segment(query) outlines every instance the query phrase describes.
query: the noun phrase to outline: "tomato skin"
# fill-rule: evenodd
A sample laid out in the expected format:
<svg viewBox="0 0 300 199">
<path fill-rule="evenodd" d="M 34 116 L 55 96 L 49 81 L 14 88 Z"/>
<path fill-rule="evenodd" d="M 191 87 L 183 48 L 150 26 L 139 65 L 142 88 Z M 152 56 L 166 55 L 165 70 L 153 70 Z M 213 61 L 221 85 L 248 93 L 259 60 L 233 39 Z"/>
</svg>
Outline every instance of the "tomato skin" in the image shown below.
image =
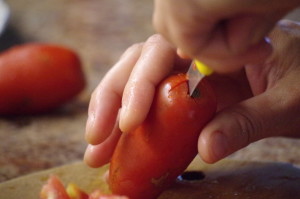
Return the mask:
<svg viewBox="0 0 300 199">
<path fill-rule="evenodd" d="M 204 125 L 210 121 L 216 110 L 216 98 L 214 93 L 207 80 L 203 79 L 197 87 L 200 91 L 200 98 L 193 98 L 188 95 L 188 87 L 186 75 L 182 74 L 178 74 L 170 77 L 163 81 L 158 88 L 150 111 L 146 119 L 138 128 L 131 132 L 122 134 L 113 155 L 110 166 L 109 185 L 112 193 L 120 195 L 125 195 L 132 199 L 154 199 L 166 188 L 172 184 L 177 177 L 182 173 L 197 154 L 197 144 L 199 135 Z"/>
<path fill-rule="evenodd" d="M 44 112 L 58 107 L 67 102 L 79 93 L 85 86 L 85 80 L 78 55 L 73 51 L 64 47 L 55 45 L 36 43 L 31 43 L 13 47 L 5 51 L 0 54 L 0 114 L 5 115 L 28 114 Z"/>
</svg>

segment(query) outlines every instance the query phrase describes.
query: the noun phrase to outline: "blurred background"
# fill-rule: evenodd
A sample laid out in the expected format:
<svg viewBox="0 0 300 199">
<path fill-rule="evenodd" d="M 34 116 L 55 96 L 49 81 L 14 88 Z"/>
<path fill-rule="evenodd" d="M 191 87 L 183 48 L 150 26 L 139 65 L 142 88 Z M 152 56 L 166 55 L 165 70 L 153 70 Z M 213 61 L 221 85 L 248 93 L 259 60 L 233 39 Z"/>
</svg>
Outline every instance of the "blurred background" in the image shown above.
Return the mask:
<svg viewBox="0 0 300 199">
<path fill-rule="evenodd" d="M 151 20 L 153 1 L 127 0 L 5 0 L 10 9 L 10 16 L 5 29 L 0 36 L 0 52 L 14 45 L 30 42 L 54 43 L 69 47 L 77 51 L 81 58 L 87 81 L 87 88 L 77 99 L 61 109 L 50 113 L 37 116 L 0 118 L 0 182 L 22 175 L 76 161 L 81 161 L 86 145 L 84 138 L 84 132 L 87 115 L 87 110 L 90 94 L 110 67 L 116 62 L 123 51 L 132 44 L 143 41 L 154 32 Z M 296 163 L 300 163 L 300 141 L 280 138 L 273 138 L 258 142 L 231 156 L 230 158 L 252 160 L 275 160 Z M 287 17 L 291 19 L 300 20 L 299 11 L 295 11 Z"/>
<path fill-rule="evenodd" d="M 153 33 L 151 21 L 152 9 L 152 1 L 125 0 L 5 0 L 10 9 L 10 17 L 5 30 L 0 37 L 0 50 L 2 51 L 14 45 L 30 42 L 54 43 L 72 48 L 80 55 L 87 81 L 87 88 L 77 99 L 61 109 L 51 113 L 37 116 L 0 118 L 0 182 L 28 173 L 76 161 L 81 160 L 86 146 L 84 139 L 84 131 L 90 94 L 110 67 L 114 64 L 125 49 L 134 43 L 143 41 Z"/>
</svg>

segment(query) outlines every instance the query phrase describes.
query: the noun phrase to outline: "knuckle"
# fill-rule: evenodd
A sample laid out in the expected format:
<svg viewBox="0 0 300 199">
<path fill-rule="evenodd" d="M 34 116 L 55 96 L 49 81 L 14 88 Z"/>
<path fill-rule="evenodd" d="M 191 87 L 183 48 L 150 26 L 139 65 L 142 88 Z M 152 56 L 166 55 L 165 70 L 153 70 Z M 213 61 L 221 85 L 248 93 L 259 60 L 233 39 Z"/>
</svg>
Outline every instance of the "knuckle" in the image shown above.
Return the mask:
<svg viewBox="0 0 300 199">
<path fill-rule="evenodd" d="M 150 36 L 147 40 L 145 44 L 146 47 L 151 46 L 155 46 L 161 42 L 165 40 L 164 39 L 162 35 L 158 34 L 153 34 L 155 35 Z"/>
<path fill-rule="evenodd" d="M 155 35 L 150 36 L 145 43 L 142 50 L 142 55 L 140 56 L 145 58 L 149 57 L 158 58 L 158 56 L 165 57 L 171 52 L 174 52 L 174 49 L 171 45 L 162 35 L 158 34 L 153 34 Z M 163 61 L 165 60 L 164 58 Z"/>
<path fill-rule="evenodd" d="M 130 45 L 132 46 L 129 46 L 127 50 L 132 51 L 138 49 L 140 49 L 144 44 L 144 42 L 139 42 L 141 43 L 137 43 Z"/>
<path fill-rule="evenodd" d="M 240 129 L 240 134 L 244 139 L 242 144 L 246 145 L 257 140 L 261 138 L 262 127 L 263 127 L 261 120 L 259 118 L 258 114 L 255 113 L 254 110 L 246 110 L 242 108 L 237 108 L 233 110 L 232 113 L 236 121 L 238 129 Z"/>
<path fill-rule="evenodd" d="M 141 43 L 137 43 L 133 44 L 127 48 L 120 58 L 121 59 L 122 59 L 128 55 L 129 55 L 141 49 L 142 49 L 142 48 L 144 44 L 143 42 L 139 42 Z"/>
</svg>

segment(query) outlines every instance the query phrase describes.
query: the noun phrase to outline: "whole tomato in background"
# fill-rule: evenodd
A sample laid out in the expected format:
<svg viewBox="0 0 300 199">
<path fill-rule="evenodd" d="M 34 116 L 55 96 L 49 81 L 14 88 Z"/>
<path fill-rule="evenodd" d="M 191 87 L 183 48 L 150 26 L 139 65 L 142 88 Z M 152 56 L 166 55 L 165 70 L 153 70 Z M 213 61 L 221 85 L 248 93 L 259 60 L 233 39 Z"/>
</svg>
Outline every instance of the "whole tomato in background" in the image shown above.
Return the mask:
<svg viewBox="0 0 300 199">
<path fill-rule="evenodd" d="M 190 97 L 188 93 L 188 84 L 186 74 L 178 74 L 168 78 L 159 85 L 152 105 L 149 113 L 146 119 L 137 129 L 132 132 L 122 134 L 114 152 L 110 165 L 109 180 L 109 185 L 112 193 L 127 196 L 131 199 L 154 199 L 165 189 L 172 184 L 175 180 L 187 167 L 197 154 L 197 145 L 199 134 L 206 123 L 208 123 L 215 113 L 217 104 L 215 95 L 207 80 L 203 79 L 198 86 L 198 95 L 195 97 Z"/>
<path fill-rule="evenodd" d="M 31 43 L 13 47 L 5 51 L 0 54 L 0 115 L 9 115 L 30 114 L 39 113 L 51 110 L 60 106 L 75 97 L 79 92 L 83 90 L 85 83 L 84 75 L 81 66 L 80 60 L 77 54 L 70 49 L 61 46 L 55 45 L 35 43 Z"/>
</svg>

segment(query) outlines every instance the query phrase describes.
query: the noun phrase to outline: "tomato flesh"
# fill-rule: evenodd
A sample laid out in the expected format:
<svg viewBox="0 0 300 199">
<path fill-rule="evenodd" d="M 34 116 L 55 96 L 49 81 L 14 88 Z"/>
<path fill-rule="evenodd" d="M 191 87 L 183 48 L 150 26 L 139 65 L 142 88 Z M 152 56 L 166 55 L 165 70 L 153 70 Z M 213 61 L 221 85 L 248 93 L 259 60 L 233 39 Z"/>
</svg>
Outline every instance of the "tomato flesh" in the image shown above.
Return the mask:
<svg viewBox="0 0 300 199">
<path fill-rule="evenodd" d="M 40 199 L 70 199 L 70 198 L 67 193 L 64 186 L 58 177 L 54 175 L 51 175 L 47 182 L 42 188 L 40 195 Z"/>
</svg>

